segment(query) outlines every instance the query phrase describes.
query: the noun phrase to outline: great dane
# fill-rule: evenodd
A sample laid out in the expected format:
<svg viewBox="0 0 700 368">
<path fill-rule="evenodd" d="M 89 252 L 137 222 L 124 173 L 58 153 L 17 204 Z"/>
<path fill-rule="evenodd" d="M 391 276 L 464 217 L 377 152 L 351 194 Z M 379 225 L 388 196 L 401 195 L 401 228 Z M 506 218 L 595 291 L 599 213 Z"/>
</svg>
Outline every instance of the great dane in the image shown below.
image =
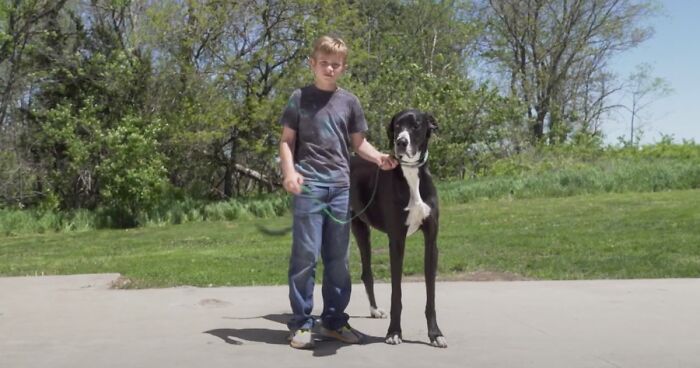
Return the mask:
<svg viewBox="0 0 700 368">
<path fill-rule="evenodd" d="M 369 299 L 371 316 L 377 318 L 385 318 L 387 313 L 376 306 L 371 260 L 370 226 L 387 234 L 389 239 L 391 280 L 392 288 L 390 316 L 390 323 L 385 341 L 389 344 L 400 344 L 402 340 L 401 320 L 402 302 L 401 282 L 406 238 L 419 229 L 424 233 L 424 267 L 427 298 L 425 313 L 427 321 L 428 335 L 432 345 L 444 348 L 448 345 L 437 324 L 435 306 L 435 282 L 438 259 L 437 243 L 439 210 L 437 192 L 427 166 L 428 144 L 432 131 L 437 128 L 435 120 L 430 114 L 414 109 L 409 109 L 400 112 L 393 117 L 387 129 L 389 139 L 393 144 L 393 153 L 400 163 L 394 170 L 377 172 L 377 166 L 356 156 L 351 159 L 351 179 L 350 198 L 352 211 L 361 215 L 352 220 L 351 229 L 359 247 L 362 265 L 362 279 Z"/>
</svg>

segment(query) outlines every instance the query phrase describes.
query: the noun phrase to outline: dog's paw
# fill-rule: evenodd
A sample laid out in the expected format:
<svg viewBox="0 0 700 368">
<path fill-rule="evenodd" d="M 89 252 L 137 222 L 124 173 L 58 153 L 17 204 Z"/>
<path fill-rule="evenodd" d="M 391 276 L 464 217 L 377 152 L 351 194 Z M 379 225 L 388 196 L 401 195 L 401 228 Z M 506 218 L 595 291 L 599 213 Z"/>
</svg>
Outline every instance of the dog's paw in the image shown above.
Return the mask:
<svg viewBox="0 0 700 368">
<path fill-rule="evenodd" d="M 437 336 L 436 338 L 432 339 L 431 344 L 432 346 L 440 348 L 447 348 L 447 344 L 446 339 L 444 336 Z"/>
<path fill-rule="evenodd" d="M 385 341 L 386 343 L 392 345 L 398 345 L 402 343 L 402 339 L 400 335 L 401 334 L 396 333 L 387 335 Z"/>
<path fill-rule="evenodd" d="M 388 313 L 384 310 L 380 308 L 374 308 L 370 307 L 370 316 L 373 318 L 379 318 L 383 319 L 388 317 Z"/>
</svg>

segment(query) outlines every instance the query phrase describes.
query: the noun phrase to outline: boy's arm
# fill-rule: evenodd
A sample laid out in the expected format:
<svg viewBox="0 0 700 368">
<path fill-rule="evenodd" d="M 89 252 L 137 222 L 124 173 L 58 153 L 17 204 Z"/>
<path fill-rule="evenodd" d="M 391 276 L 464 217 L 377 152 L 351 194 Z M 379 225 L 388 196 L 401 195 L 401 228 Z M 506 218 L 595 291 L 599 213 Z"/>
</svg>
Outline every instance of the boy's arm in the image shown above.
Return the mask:
<svg viewBox="0 0 700 368">
<path fill-rule="evenodd" d="M 363 158 L 378 165 L 383 170 L 390 170 L 396 167 L 398 163 L 394 158 L 387 154 L 381 153 L 366 140 L 364 134 L 365 133 L 353 133 L 350 135 L 354 151 Z"/>
<path fill-rule="evenodd" d="M 296 140 L 296 131 L 286 126 L 283 126 L 280 142 L 279 150 L 280 160 L 280 166 L 283 176 L 283 186 L 286 191 L 292 194 L 301 194 L 301 186 L 303 183 L 303 177 L 295 170 L 293 162 L 293 150 Z"/>
</svg>

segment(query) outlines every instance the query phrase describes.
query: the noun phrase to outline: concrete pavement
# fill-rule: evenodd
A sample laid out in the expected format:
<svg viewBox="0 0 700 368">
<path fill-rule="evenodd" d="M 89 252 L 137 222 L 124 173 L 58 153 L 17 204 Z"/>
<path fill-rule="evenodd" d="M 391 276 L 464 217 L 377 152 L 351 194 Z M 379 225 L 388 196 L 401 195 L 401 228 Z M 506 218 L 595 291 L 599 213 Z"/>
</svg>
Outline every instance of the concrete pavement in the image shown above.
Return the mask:
<svg viewBox="0 0 700 368">
<path fill-rule="evenodd" d="M 314 351 L 294 350 L 287 345 L 286 317 L 289 310 L 286 286 L 203 288 L 186 287 L 140 290 L 117 290 L 108 288 L 118 274 L 0 278 L 0 368 L 93 367 L 408 367 L 628 367 L 633 368 L 700 367 L 700 279 L 567 281 L 461 282 L 440 282 L 437 286 L 438 322 L 450 346 L 445 350 L 429 346 L 424 315 L 425 289 L 421 282 L 404 283 L 403 326 L 404 345 L 391 346 L 382 342 L 389 320 L 368 319 L 367 299 L 361 285 L 357 284 L 348 310 L 353 326 L 367 334 L 369 340 L 363 345 L 348 346 L 332 341 L 319 341 Z M 389 310 L 390 285 L 378 284 L 377 295 L 380 306 Z M 320 292 L 317 288 L 315 311 L 320 310 Z"/>
</svg>

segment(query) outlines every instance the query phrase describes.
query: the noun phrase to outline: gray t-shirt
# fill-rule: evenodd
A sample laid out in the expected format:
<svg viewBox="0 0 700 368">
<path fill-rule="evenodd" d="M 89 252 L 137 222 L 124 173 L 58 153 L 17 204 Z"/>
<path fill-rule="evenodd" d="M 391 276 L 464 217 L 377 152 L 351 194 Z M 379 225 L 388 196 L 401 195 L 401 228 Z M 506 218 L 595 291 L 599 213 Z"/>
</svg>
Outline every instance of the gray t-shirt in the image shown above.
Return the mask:
<svg viewBox="0 0 700 368">
<path fill-rule="evenodd" d="M 349 180 L 350 134 L 367 131 L 367 123 L 358 98 L 346 90 L 339 88 L 332 92 L 320 90 L 314 84 L 294 91 L 282 116 L 280 123 L 296 131 L 297 135 L 294 156 L 295 169 L 303 176 L 305 183 L 329 187 L 349 187 Z"/>
</svg>

